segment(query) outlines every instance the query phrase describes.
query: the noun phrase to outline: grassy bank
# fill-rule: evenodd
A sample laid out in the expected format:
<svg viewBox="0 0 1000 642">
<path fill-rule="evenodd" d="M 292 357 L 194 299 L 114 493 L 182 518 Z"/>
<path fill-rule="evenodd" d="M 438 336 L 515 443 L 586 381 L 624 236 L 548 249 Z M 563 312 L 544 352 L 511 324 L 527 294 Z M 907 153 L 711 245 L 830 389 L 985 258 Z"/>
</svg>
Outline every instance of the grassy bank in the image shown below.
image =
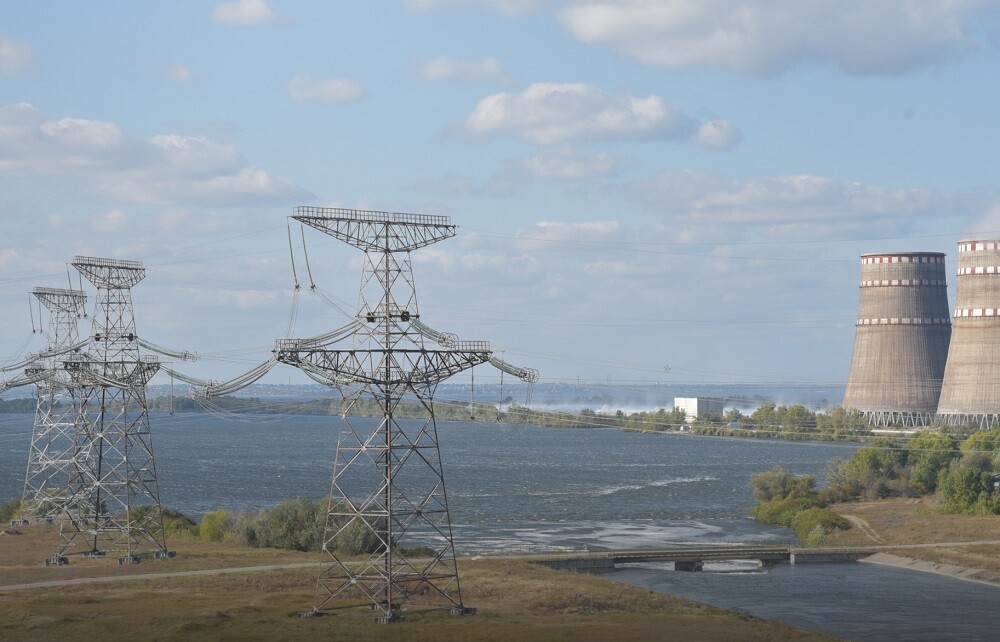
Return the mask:
<svg viewBox="0 0 1000 642">
<path fill-rule="evenodd" d="M 929 562 L 950 564 L 968 568 L 980 568 L 1000 573 L 1000 544 L 982 544 L 968 543 L 1000 539 L 1000 516 L 983 515 L 949 514 L 944 512 L 944 502 L 939 495 L 917 498 L 897 498 L 834 504 L 831 508 L 856 523 L 858 527 L 845 531 L 836 531 L 827 536 L 826 545 L 853 545 L 868 546 L 879 545 L 906 546 L 890 551 L 898 555 Z M 912 546 L 934 544 L 935 546 Z"/>
<path fill-rule="evenodd" d="M 0 638 L 22 640 L 74 639 L 79 641 L 142 638 L 162 640 L 391 640 L 581 640 L 806 640 L 830 638 L 783 625 L 630 586 L 616 584 L 597 577 L 547 569 L 514 560 L 461 560 L 464 602 L 480 610 L 476 617 L 456 618 L 441 614 L 414 615 L 406 624 L 376 626 L 366 612 L 319 618 L 300 618 L 296 614 L 315 603 L 315 568 L 125 581 L 17 591 L 0 591 Z M 54 529 L 32 526 L 20 535 L 0 535 L 0 576 L 5 584 L 43 581 L 76 576 L 157 573 L 180 570 L 315 561 L 317 554 L 249 548 L 192 539 L 176 539 L 169 544 L 179 552 L 174 560 L 151 560 L 124 568 L 107 560 L 74 560 L 70 567 L 47 568 L 37 563 L 57 544 Z"/>
</svg>

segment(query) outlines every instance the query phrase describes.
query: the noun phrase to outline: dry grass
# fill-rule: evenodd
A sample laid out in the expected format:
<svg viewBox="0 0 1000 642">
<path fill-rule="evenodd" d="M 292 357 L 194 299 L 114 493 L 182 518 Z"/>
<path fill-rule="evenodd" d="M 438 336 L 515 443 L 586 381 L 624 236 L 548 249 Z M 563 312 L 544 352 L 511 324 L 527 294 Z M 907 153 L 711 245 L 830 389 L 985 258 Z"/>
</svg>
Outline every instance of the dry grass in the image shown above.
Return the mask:
<svg viewBox="0 0 1000 642">
<path fill-rule="evenodd" d="M 1000 571 L 1000 545 L 964 545 L 960 543 L 1000 539 L 1000 516 L 955 515 L 943 513 L 941 500 L 937 497 L 924 497 L 919 499 L 899 498 L 867 502 L 846 503 L 832 506 L 838 513 L 856 516 L 866 521 L 881 541 L 876 543 L 859 528 L 832 533 L 827 539 L 827 545 L 856 545 L 869 546 L 875 544 L 902 545 L 957 542 L 952 546 L 921 548 L 905 548 L 891 551 L 899 555 L 927 561 Z"/>
<path fill-rule="evenodd" d="M 60 543 L 57 525 L 33 525 L 26 527 L 4 527 L 0 532 L 17 533 L 0 535 L 0 584 L 8 585 L 66 579 L 115 575 L 131 575 L 216 568 L 315 562 L 319 559 L 317 554 L 271 549 L 258 549 L 221 542 L 208 542 L 190 536 L 169 538 L 167 542 L 169 548 L 184 551 L 172 560 L 144 559 L 143 563 L 117 566 L 115 554 L 105 559 L 87 559 L 80 556 L 72 556 L 70 565 L 57 568 L 43 566 L 44 560 L 55 555 Z"/>
<path fill-rule="evenodd" d="M 454 617 L 439 613 L 411 614 L 406 623 L 390 626 L 373 624 L 370 612 L 356 611 L 320 618 L 301 618 L 297 614 L 317 603 L 313 568 L 164 579 L 134 580 L 0 593 L 0 639 L 33 640 L 73 639 L 81 642 L 141 638 L 160 640 L 495 640 L 640 640 L 806 640 L 831 638 L 787 626 L 587 575 L 558 571 L 513 560 L 462 560 L 461 564 L 464 601 L 480 610 L 476 617 Z M 230 566 L 315 561 L 317 556 L 183 540 L 170 543 L 179 552 L 175 560 L 157 560 L 131 567 L 119 567 L 111 560 L 91 560 L 56 569 L 36 563 L 53 551 L 42 541 L 51 534 L 36 532 L 30 535 L 4 536 L 0 543 L 0 571 L 4 584 L 62 578 L 83 575 L 111 575 L 125 570 L 161 572 L 195 567 L 208 568 L 223 560 Z"/>
</svg>

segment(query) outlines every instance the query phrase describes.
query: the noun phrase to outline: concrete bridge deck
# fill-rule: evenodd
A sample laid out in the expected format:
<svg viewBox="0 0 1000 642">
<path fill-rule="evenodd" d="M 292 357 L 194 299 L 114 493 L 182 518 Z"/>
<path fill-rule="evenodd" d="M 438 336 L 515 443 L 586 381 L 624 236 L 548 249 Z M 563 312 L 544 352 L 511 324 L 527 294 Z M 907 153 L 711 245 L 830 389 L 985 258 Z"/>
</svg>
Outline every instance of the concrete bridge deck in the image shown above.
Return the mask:
<svg viewBox="0 0 1000 642">
<path fill-rule="evenodd" d="M 702 569 L 704 562 L 742 560 L 756 560 L 764 566 L 787 562 L 791 564 L 837 562 L 853 562 L 878 552 L 876 548 L 857 547 L 843 548 L 806 548 L 787 545 L 759 545 L 728 544 L 724 545 L 681 545 L 624 549 L 607 549 L 521 555 L 520 559 L 558 569 L 568 569 L 585 572 L 612 572 L 618 564 L 653 562 L 673 562 L 676 570 L 697 571 Z"/>
</svg>

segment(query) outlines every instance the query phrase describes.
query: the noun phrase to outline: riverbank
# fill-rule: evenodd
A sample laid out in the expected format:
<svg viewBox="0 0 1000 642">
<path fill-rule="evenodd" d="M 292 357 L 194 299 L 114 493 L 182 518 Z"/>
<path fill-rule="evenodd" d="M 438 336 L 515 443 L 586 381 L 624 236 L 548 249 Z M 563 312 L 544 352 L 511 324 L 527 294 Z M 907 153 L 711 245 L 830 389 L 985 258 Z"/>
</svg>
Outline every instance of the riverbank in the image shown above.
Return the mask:
<svg viewBox="0 0 1000 642">
<path fill-rule="evenodd" d="M 880 552 L 859 561 L 863 563 L 874 564 L 912 570 L 940 575 L 955 579 L 979 583 L 1000 588 L 1000 572 L 977 568 L 969 568 L 925 561 L 883 552 Z"/>
<path fill-rule="evenodd" d="M 269 640 L 356 639 L 387 640 L 403 636 L 410 640 L 631 640 L 638 639 L 689 640 L 830 640 L 827 636 L 631 586 L 615 584 L 599 577 L 553 570 L 515 560 L 460 559 L 464 603 L 479 610 L 475 617 L 453 617 L 442 614 L 413 614 L 406 623 L 390 626 L 374 624 L 369 613 L 344 611 L 344 615 L 319 618 L 298 618 L 298 611 L 307 610 L 316 602 L 315 582 L 317 554 L 251 548 L 178 537 L 168 543 L 179 555 L 172 560 L 149 560 L 122 568 L 110 560 L 74 560 L 67 568 L 43 567 L 39 553 L 50 555 L 58 540 L 54 528 L 33 526 L 1 538 L 0 573 L 4 585 L 73 577 L 109 577 L 126 572 L 130 579 L 15 590 L 0 588 L 0 638 L 23 640 L 71 639 L 83 641 L 148 637 L 160 640 L 221 639 Z M 306 566 L 214 573 L 210 569 L 248 565 L 252 561 Z M 183 570 L 203 570 L 199 575 L 147 578 L 142 575 Z"/>
<path fill-rule="evenodd" d="M 848 531 L 837 531 L 828 535 L 826 544 L 836 546 L 867 546 L 886 547 L 880 554 L 868 558 L 867 562 L 905 568 L 1000 586 L 1000 516 L 953 514 L 943 512 L 943 502 L 939 495 L 917 498 L 900 498 L 835 504 L 830 508 L 852 521 L 854 527 Z"/>
</svg>

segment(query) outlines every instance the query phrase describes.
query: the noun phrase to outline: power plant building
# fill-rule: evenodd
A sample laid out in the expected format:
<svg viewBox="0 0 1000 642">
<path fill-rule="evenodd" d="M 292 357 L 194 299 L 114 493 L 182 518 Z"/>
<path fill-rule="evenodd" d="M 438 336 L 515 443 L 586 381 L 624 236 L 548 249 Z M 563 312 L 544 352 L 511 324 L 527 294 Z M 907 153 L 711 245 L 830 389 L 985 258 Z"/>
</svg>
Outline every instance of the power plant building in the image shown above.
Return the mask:
<svg viewBox="0 0 1000 642">
<path fill-rule="evenodd" d="M 1000 420 L 1000 240 L 964 240 L 959 242 L 956 302 L 953 317 L 953 329 L 938 411 L 940 420 L 952 425 L 975 424 L 985 429 Z"/>
<path fill-rule="evenodd" d="M 861 282 L 855 342 L 843 406 L 862 411 L 871 424 L 885 426 L 899 424 L 910 426 L 930 424 L 936 414 L 951 336 L 950 311 L 947 296 L 944 254 L 931 252 L 867 253 L 861 256 Z"/>
<path fill-rule="evenodd" d="M 697 419 L 700 415 L 711 414 L 721 415 L 724 410 L 724 400 L 704 397 L 697 397 L 683 398 L 679 397 L 674 399 L 674 407 L 685 411 L 688 422 Z"/>
</svg>

